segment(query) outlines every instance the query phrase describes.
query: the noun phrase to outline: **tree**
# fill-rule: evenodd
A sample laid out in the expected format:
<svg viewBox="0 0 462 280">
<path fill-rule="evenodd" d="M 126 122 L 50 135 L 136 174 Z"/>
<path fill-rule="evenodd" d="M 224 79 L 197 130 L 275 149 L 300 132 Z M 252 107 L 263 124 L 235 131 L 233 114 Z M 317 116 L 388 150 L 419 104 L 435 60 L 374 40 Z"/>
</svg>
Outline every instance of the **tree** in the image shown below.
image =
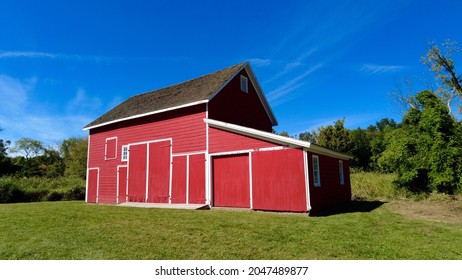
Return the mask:
<svg viewBox="0 0 462 280">
<path fill-rule="evenodd" d="M 316 141 L 315 137 L 311 132 L 305 131 L 307 132 L 303 132 L 298 135 L 299 140 L 306 141 L 313 143 L 317 142 Z"/>
<path fill-rule="evenodd" d="M 349 130 L 344 127 L 344 123 L 345 119 L 337 120 L 334 125 L 330 125 L 326 127 L 322 126 L 316 131 L 312 131 L 313 138 L 316 140 L 316 144 L 339 152 L 348 153 L 350 150 L 350 146 L 352 142 L 351 136 Z"/>
<path fill-rule="evenodd" d="M 65 167 L 63 159 L 58 151 L 52 148 L 46 148 L 43 155 L 36 157 L 36 160 L 39 165 L 40 174 L 39 175 L 43 177 L 52 178 L 59 177 L 64 175 Z"/>
<path fill-rule="evenodd" d="M 386 148 L 378 159 L 378 164 L 383 170 L 394 171 L 398 173 L 398 184 L 403 187 L 413 192 L 427 192 L 436 191 L 450 193 L 454 193 L 462 190 L 462 160 L 460 156 L 462 152 L 462 126 L 450 116 L 448 109 L 434 92 L 424 91 L 416 95 L 417 104 L 416 108 L 412 108 L 406 113 L 400 126 L 385 135 Z"/>
<path fill-rule="evenodd" d="M 438 93 L 440 97 L 445 103 L 449 110 L 450 115 L 452 112 L 451 105 L 456 97 L 459 97 L 459 103 L 462 98 L 462 75 L 456 73 L 452 57 L 453 54 L 457 53 L 461 53 L 459 48 L 457 47 L 457 43 L 453 41 L 448 40 L 442 45 L 442 49 L 437 45 L 431 42 L 430 48 L 425 56 L 421 58 L 424 64 L 428 66 L 434 73 L 439 85 Z M 462 106 L 458 108 L 461 110 Z"/>
<path fill-rule="evenodd" d="M 9 140 L 5 141 L 2 139 L 0 139 L 0 176 L 13 173 L 14 171 L 14 167 L 9 157 L 7 157 L 7 153 L 9 146 L 11 143 Z M 3 131 L 2 127 L 1 129 L 0 127 L 0 132 Z"/>
<path fill-rule="evenodd" d="M 29 159 L 40 155 L 44 153 L 45 149 L 42 143 L 42 142 L 28 138 L 22 138 L 16 141 L 15 140 L 15 144 L 11 151 L 15 153 L 19 153 L 23 155 L 26 159 Z"/>
<path fill-rule="evenodd" d="M 86 138 L 71 138 L 64 140 L 61 145 L 60 150 L 63 156 L 65 167 L 64 176 L 75 176 L 81 178 L 86 178 L 87 153 L 88 147 L 88 142 Z"/>
</svg>

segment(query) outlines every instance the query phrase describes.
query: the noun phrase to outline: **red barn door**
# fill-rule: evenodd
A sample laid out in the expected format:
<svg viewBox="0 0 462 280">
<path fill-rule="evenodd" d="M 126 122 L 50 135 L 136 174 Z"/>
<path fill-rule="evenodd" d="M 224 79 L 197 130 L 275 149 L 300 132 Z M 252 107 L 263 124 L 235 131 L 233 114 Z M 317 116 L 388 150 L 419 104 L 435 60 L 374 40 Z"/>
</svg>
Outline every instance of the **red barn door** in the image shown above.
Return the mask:
<svg viewBox="0 0 462 280">
<path fill-rule="evenodd" d="M 205 154 L 197 154 L 195 155 L 189 155 L 189 197 L 188 202 L 192 204 L 205 204 Z"/>
<path fill-rule="evenodd" d="M 128 183 L 128 201 L 133 202 L 145 202 L 146 198 L 146 192 L 147 158 L 147 144 L 140 144 L 136 145 L 130 145 L 129 150 L 129 154 Z"/>
<path fill-rule="evenodd" d="M 171 203 L 186 203 L 186 196 L 187 174 L 187 156 L 179 156 L 173 157 L 172 172 L 172 194 Z"/>
<path fill-rule="evenodd" d="M 92 203 L 96 203 L 97 201 L 98 178 L 99 174 L 99 170 L 97 169 L 89 169 L 88 172 L 88 181 L 87 198 L 87 202 Z"/>
<path fill-rule="evenodd" d="M 148 178 L 148 202 L 153 203 L 169 203 L 169 199 L 170 173 L 170 141 L 162 141 L 160 142 L 153 142 L 149 144 L 149 166 L 148 170 L 149 174 Z"/>
<path fill-rule="evenodd" d="M 249 154 L 244 154 L 240 155 L 236 155 L 213 157 L 213 190 L 214 206 L 223 207 L 227 207 L 250 208 L 249 158 Z"/>
<path fill-rule="evenodd" d="M 118 203 L 122 203 L 126 202 L 127 198 L 126 199 L 127 181 L 127 167 L 125 166 L 122 166 L 118 167 L 118 197 L 117 201 Z"/>
</svg>

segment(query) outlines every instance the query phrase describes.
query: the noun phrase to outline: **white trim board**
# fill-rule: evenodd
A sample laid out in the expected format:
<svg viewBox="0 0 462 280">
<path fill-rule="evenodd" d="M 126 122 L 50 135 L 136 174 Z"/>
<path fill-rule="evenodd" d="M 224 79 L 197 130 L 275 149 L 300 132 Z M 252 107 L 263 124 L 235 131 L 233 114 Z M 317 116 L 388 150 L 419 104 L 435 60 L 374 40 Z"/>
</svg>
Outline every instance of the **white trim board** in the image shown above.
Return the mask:
<svg viewBox="0 0 462 280">
<path fill-rule="evenodd" d="M 209 126 L 220 129 L 255 138 L 290 147 L 297 148 L 301 148 L 306 149 L 312 152 L 333 157 L 348 160 L 352 158 L 351 156 L 342 153 L 336 152 L 331 150 L 306 141 L 297 140 L 292 138 L 278 135 L 268 132 L 233 124 L 215 120 L 209 119 L 203 119 Z"/>
<path fill-rule="evenodd" d="M 129 117 L 122 118 L 110 121 L 92 126 L 83 128 L 83 130 L 89 130 L 100 127 L 115 123 L 121 122 L 123 121 L 135 119 L 143 117 L 161 113 L 170 111 L 187 107 L 195 106 L 196 105 L 206 103 L 209 101 L 207 100 L 202 100 L 198 101 L 181 105 L 163 109 L 150 112 L 141 114 L 134 115 Z"/>
</svg>

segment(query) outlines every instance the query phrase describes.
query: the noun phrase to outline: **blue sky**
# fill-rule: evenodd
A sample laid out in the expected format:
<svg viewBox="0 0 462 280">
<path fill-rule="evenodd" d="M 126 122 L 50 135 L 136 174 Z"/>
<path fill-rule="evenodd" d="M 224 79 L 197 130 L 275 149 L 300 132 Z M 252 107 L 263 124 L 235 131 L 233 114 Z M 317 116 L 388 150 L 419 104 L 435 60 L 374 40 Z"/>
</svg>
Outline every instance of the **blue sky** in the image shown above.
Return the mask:
<svg viewBox="0 0 462 280">
<path fill-rule="evenodd" d="M 332 123 L 344 117 L 348 128 L 366 127 L 386 116 L 401 120 L 400 108 L 388 93 L 405 77 L 414 78 L 416 90 L 422 88 L 425 80 L 433 80 L 428 68 L 421 63 L 420 57 L 425 55 L 430 40 L 442 44 L 447 38 L 462 43 L 461 1 L 452 0 L 428 1 L 401 0 L 397 1 L 248 1 L 137 1 L 42 1 L 0 0 L 0 127 L 5 128 L 0 134 L 0 138 L 14 141 L 22 137 L 34 138 L 50 145 L 57 144 L 64 139 L 88 134 L 82 127 L 130 96 L 181 82 L 245 61 L 249 61 L 279 121 L 276 131 L 287 131 L 292 135 Z"/>
</svg>

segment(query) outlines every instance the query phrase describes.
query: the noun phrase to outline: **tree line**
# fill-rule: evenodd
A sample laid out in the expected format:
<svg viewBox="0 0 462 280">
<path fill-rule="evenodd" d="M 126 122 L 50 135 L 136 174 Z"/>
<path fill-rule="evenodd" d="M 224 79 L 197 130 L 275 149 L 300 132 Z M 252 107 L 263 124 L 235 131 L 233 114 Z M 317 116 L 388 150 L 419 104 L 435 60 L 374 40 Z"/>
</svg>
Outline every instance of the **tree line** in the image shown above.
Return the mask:
<svg viewBox="0 0 462 280">
<path fill-rule="evenodd" d="M 330 125 L 308 132 L 301 133 L 292 137 L 311 142 L 333 150 L 351 155 L 351 167 L 365 171 L 394 172 L 398 175 L 397 184 L 413 192 L 442 192 L 451 194 L 462 192 L 462 122 L 458 120 L 455 112 L 462 113 L 462 76 L 456 72 L 452 56 L 461 53 L 455 42 L 448 41 L 441 46 L 433 44 L 422 59 L 423 63 L 428 66 L 435 76 L 436 83 L 419 93 L 405 92 L 400 89 L 393 90 L 393 94 L 404 107 L 406 112 L 400 124 L 393 119 L 385 118 L 366 128 L 348 129 L 344 126 L 345 120 L 341 119 Z M 0 139 L 0 177 L 7 175 L 21 177 L 45 177 L 50 178 L 64 176 L 86 178 L 87 148 L 87 138 L 70 138 L 63 141 L 58 148 L 45 147 L 40 141 L 28 138 L 18 139 L 12 146 L 10 141 Z M 281 132 L 280 135 L 289 136 L 287 132 Z"/>
<path fill-rule="evenodd" d="M 401 122 L 397 123 L 394 119 L 385 118 L 366 128 L 348 129 L 344 127 L 345 119 L 337 120 L 334 124 L 320 127 L 316 130 L 299 134 L 292 137 L 311 142 L 336 151 L 352 155 L 351 166 L 359 170 L 391 173 L 395 172 L 398 176 L 396 183 L 414 193 L 420 193 L 439 192 L 453 194 L 462 192 L 462 121 L 457 119 L 457 112 L 462 114 L 462 75 L 456 73 L 452 55 L 461 53 L 455 42 L 447 41 L 441 46 L 432 44 L 422 61 L 434 74 L 436 82 L 427 89 L 416 93 L 409 92 L 405 93 L 399 89 L 392 91 L 398 102 L 405 106 L 406 111 Z M 282 132 L 281 135 L 288 136 L 287 132 Z"/>
<path fill-rule="evenodd" d="M 52 178 L 67 176 L 68 177 L 75 177 L 85 179 L 86 175 L 87 151 L 88 144 L 86 138 L 70 138 L 65 140 L 57 147 L 47 147 L 40 141 L 29 138 L 23 138 L 18 140 L 12 145 L 10 141 L 5 141 L 0 138 L 0 176 L 13 176 L 23 178 L 37 177 Z"/>
</svg>

